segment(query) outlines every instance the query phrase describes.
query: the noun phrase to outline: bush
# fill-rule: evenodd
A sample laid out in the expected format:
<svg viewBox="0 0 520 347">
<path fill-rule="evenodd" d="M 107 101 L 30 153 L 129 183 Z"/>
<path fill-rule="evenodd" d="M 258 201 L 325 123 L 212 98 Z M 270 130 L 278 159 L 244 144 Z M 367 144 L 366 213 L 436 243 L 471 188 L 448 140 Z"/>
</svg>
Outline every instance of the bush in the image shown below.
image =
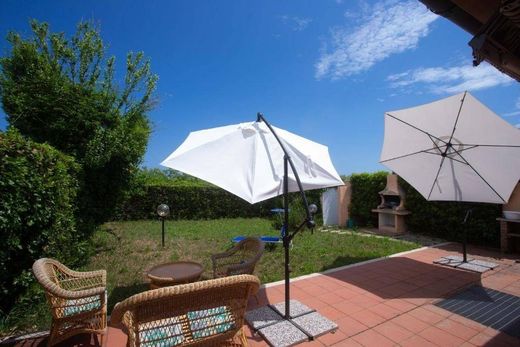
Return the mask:
<svg viewBox="0 0 520 347">
<path fill-rule="evenodd" d="M 0 250 L 0 289 L 1 295 L 0 310 L 7 313 L 20 295 L 24 293 L 33 281 L 33 277 L 30 271 L 33 261 L 41 257 L 53 257 L 70 264 L 81 258 L 85 244 L 79 240 L 76 231 L 74 202 L 77 194 L 78 186 L 76 176 L 79 167 L 72 158 L 45 144 L 39 144 L 25 139 L 15 131 L 11 130 L 5 133 L 0 132 L 0 235 L 3 244 Z"/>
<path fill-rule="evenodd" d="M 443 202 L 428 201 L 406 182 L 400 178 L 399 183 L 406 193 L 406 208 L 413 212 L 406 219 L 408 227 L 411 231 L 429 234 L 449 240 L 457 241 L 461 241 L 462 233 L 465 226 L 467 229 L 467 235 L 469 243 L 498 247 L 500 242 L 499 229 L 499 224 L 495 219 L 501 215 L 501 206 L 494 204 L 475 203 Z M 467 209 L 472 209 L 472 216 L 467 226 L 462 225 Z"/>
<path fill-rule="evenodd" d="M 467 227 L 468 242 L 472 243 L 497 247 L 500 241 L 499 236 L 499 225 L 495 219 L 502 213 L 500 205 L 477 203 L 440 202 L 428 201 L 403 179 L 399 178 L 399 183 L 406 195 L 406 208 L 412 212 L 405 220 L 411 232 L 423 233 L 453 241 L 461 241 L 463 227 Z M 380 198 L 378 192 L 385 188 L 387 172 L 354 174 L 349 177 L 352 185 L 352 197 L 350 214 L 357 225 L 370 227 L 377 226 L 377 214 L 370 211 L 380 205 Z M 472 209 L 472 216 L 467 226 L 462 225 L 467 209 Z"/>
<path fill-rule="evenodd" d="M 354 221 L 355 225 L 372 227 L 373 226 L 377 226 L 377 214 L 372 212 L 371 210 L 376 208 L 380 203 L 380 197 L 378 193 L 384 189 L 386 185 L 386 178 L 389 173 L 382 171 L 372 173 L 368 173 L 352 174 L 349 179 L 352 186 L 352 196 L 350 214 L 351 217 Z"/>
<path fill-rule="evenodd" d="M 88 22 L 80 22 L 75 33 L 69 38 L 63 33 L 52 33 L 47 23 L 40 23 L 33 19 L 30 23 L 32 32 L 28 39 L 13 31 L 8 34 L 7 40 L 12 49 L 0 58 L 0 97 L 9 125 L 18 129 L 23 135 L 41 143 L 48 143 L 57 149 L 73 157 L 82 166 L 78 177 L 81 192 L 78 196 L 78 231 L 88 238 L 96 226 L 111 218 L 115 207 L 120 201 L 145 152 L 151 127 L 146 113 L 154 107 L 153 93 L 158 77 L 151 73 L 150 63 L 141 52 L 126 54 L 126 72 L 122 76 L 116 73 L 115 57 L 108 57 L 99 30 Z"/>
<path fill-rule="evenodd" d="M 272 217 L 271 208 L 283 208 L 283 200 L 280 196 L 252 205 L 238 197 L 220 188 L 209 183 L 188 175 L 180 173 L 174 170 L 142 169 L 134 175 L 134 180 L 130 189 L 123 202 L 117 209 L 114 219 L 123 220 L 157 219 L 156 209 L 159 204 L 166 203 L 171 207 L 171 219 L 204 219 L 250 217 Z M 321 189 L 306 192 L 309 203 L 314 203 L 320 206 L 320 199 Z M 300 193 L 290 193 L 290 201 L 298 199 Z"/>
</svg>

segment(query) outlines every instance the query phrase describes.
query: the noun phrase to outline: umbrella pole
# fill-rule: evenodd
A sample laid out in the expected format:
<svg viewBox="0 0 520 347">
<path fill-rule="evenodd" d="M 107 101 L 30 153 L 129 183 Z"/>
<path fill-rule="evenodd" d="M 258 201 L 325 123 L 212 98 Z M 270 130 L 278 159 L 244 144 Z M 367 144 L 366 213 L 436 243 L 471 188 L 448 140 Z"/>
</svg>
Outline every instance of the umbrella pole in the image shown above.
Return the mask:
<svg viewBox="0 0 520 347">
<path fill-rule="evenodd" d="M 471 208 L 466 211 L 465 217 L 463 223 L 463 238 L 462 242 L 463 250 L 463 262 L 466 263 L 467 261 L 467 225 L 471 216 L 472 212 Z"/>
<path fill-rule="evenodd" d="M 288 187 L 288 159 L 286 155 L 284 155 L 284 179 L 283 186 L 284 208 L 283 240 L 285 261 L 285 319 L 290 319 L 290 257 L 289 255 L 290 239 L 288 231 L 289 217 L 289 210 Z"/>
</svg>

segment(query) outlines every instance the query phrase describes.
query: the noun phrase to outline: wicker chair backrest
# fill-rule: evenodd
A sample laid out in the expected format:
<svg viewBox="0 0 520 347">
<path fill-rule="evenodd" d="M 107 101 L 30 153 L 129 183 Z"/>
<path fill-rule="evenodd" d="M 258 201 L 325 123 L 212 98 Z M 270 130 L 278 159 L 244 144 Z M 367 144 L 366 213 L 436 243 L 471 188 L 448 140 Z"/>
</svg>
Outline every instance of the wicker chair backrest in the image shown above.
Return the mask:
<svg viewBox="0 0 520 347">
<path fill-rule="evenodd" d="M 198 345 L 203 346 L 215 344 L 232 338 L 242 328 L 248 297 L 258 291 L 259 281 L 255 276 L 247 275 L 240 275 L 217 279 L 156 289 L 135 295 L 116 305 L 112 313 L 111 320 L 114 324 L 122 323 L 128 329 L 129 346 L 157 346 Z"/>
</svg>

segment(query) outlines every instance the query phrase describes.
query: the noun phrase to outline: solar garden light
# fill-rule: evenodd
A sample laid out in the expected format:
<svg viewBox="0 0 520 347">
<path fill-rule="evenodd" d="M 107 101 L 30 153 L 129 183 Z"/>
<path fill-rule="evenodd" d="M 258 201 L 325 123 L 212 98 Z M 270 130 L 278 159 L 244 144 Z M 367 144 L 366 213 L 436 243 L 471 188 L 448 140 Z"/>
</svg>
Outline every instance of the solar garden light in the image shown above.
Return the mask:
<svg viewBox="0 0 520 347">
<path fill-rule="evenodd" d="M 169 216 L 170 212 L 170 209 L 168 205 L 166 204 L 160 204 L 157 208 L 157 213 L 160 218 L 161 218 L 162 224 L 162 245 L 164 248 L 165 242 L 165 218 Z"/>
</svg>

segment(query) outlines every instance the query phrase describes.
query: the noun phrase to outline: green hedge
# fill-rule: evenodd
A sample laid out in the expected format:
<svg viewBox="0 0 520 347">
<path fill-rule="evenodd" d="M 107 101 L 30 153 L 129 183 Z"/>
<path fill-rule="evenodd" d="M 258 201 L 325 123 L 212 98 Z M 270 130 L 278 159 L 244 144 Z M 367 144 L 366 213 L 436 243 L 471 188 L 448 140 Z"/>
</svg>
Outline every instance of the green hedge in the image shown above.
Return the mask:
<svg viewBox="0 0 520 347">
<path fill-rule="evenodd" d="M 199 183 L 178 182 L 178 185 L 145 185 L 138 189 L 133 189 L 131 193 L 117 210 L 115 219 L 124 220 L 157 219 L 156 209 L 159 204 L 164 203 L 169 204 L 171 211 L 170 219 L 207 219 L 247 217 L 268 217 L 272 215 L 270 209 L 282 207 L 282 199 L 278 197 L 254 204 L 250 204 L 234 195 L 220 188 L 213 186 L 204 186 Z M 309 202 L 319 205 L 321 190 L 315 190 L 306 192 Z M 297 198 L 297 194 L 291 192 L 291 199 Z"/>
<path fill-rule="evenodd" d="M 499 223 L 495 219 L 501 215 L 501 205 L 494 204 L 474 203 L 440 202 L 428 201 L 406 182 L 400 178 L 399 183 L 406 193 L 406 207 L 413 213 L 407 217 L 407 224 L 409 229 L 414 232 L 426 233 L 449 240 L 460 241 L 463 230 L 463 226 L 462 222 L 468 209 L 472 209 L 472 216 L 467 226 L 467 235 L 469 243 L 484 245 L 494 247 L 500 247 Z"/>
<path fill-rule="evenodd" d="M 378 193 L 386 187 L 386 178 L 388 173 L 383 171 L 372 173 L 368 173 L 352 174 L 349 178 L 352 189 L 352 196 L 350 213 L 350 217 L 353 221 L 355 225 L 362 226 L 377 226 L 377 214 L 373 213 L 371 210 L 377 207 L 380 203 L 380 198 Z"/>
<path fill-rule="evenodd" d="M 471 208 L 473 212 L 471 220 L 467 227 L 468 237 L 468 242 L 471 243 L 498 247 L 500 242 L 499 233 L 499 226 L 496 219 L 501 213 L 501 205 L 474 203 L 436 202 L 427 201 L 411 186 L 400 177 L 399 181 L 406 194 L 406 208 L 412 212 L 406 219 L 408 229 L 412 232 L 424 233 L 449 240 L 460 241 L 463 229 L 462 223 L 467 209 Z M 372 227 L 377 226 L 377 214 L 370 211 L 379 205 L 380 201 L 378 192 L 385 188 L 387 172 L 370 173 L 354 174 L 349 177 L 352 186 L 352 201 L 350 215 L 356 225 Z"/>
<path fill-rule="evenodd" d="M 74 211 L 74 203 L 78 187 L 76 176 L 78 167 L 74 160 L 46 144 L 39 144 L 25 139 L 13 130 L 5 133 L 0 132 L 0 234 L 1 242 L 0 255 L 0 307 L 2 312 L 8 312 L 20 295 L 24 293 L 33 281 L 33 277 L 30 271 L 33 261 L 41 257 L 55 257 L 70 265 L 80 258 L 84 243 L 77 239 Z"/>
</svg>

